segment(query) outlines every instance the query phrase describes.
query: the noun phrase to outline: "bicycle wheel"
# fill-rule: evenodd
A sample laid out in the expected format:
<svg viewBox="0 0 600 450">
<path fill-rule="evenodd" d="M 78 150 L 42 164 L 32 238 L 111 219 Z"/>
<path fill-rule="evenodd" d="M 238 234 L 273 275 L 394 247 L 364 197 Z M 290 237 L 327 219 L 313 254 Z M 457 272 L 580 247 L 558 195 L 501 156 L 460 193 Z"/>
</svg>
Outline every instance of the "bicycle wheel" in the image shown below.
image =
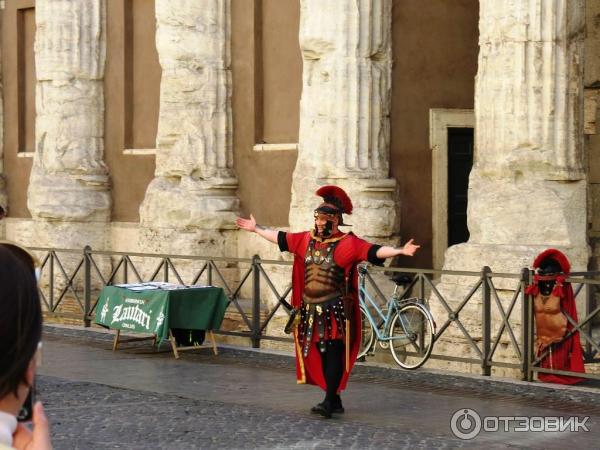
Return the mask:
<svg viewBox="0 0 600 450">
<path fill-rule="evenodd" d="M 362 306 L 360 307 L 361 319 L 361 340 L 358 354 L 356 358 L 361 358 L 367 355 L 374 343 L 375 337 L 375 332 L 370 322 L 366 316 L 366 312 Z"/>
<path fill-rule="evenodd" d="M 429 357 L 433 348 L 434 330 L 434 325 L 431 316 L 423 306 L 414 303 L 402 306 L 392 319 L 390 327 L 390 350 L 394 359 L 402 368 L 409 369 L 416 369 L 423 365 Z"/>
</svg>

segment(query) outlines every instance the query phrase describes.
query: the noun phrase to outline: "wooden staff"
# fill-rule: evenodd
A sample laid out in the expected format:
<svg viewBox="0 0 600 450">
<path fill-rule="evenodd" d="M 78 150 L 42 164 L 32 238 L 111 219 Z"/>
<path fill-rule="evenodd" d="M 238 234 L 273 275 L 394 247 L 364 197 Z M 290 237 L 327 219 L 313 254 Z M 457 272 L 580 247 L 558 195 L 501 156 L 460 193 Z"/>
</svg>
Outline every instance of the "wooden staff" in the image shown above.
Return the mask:
<svg viewBox="0 0 600 450">
<path fill-rule="evenodd" d="M 349 373 L 350 349 L 350 321 L 348 318 L 350 311 L 345 311 L 346 304 L 346 300 L 350 294 L 349 285 L 349 277 L 347 273 L 345 277 L 344 288 L 344 297 L 343 303 L 345 319 L 345 367 L 346 373 Z"/>
<path fill-rule="evenodd" d="M 350 351 L 349 346 L 350 348 L 350 322 L 347 318 L 345 321 L 346 322 L 345 351 L 345 369 L 348 374 L 349 372 L 349 364 L 350 354 L 349 356 Z"/>
</svg>

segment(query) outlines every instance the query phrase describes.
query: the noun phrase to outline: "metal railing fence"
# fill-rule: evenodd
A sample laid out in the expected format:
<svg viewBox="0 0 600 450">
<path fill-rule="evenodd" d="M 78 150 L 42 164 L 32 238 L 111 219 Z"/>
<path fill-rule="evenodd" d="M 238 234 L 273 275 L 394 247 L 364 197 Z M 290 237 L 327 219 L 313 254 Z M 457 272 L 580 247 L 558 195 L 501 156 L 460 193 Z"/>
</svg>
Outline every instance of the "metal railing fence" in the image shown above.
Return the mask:
<svg viewBox="0 0 600 450">
<path fill-rule="evenodd" d="M 467 350 L 471 350 L 469 356 L 463 356 L 438 352 L 435 344 L 429 358 L 454 362 L 476 364 L 480 366 L 482 375 L 491 375 L 492 366 L 516 369 L 523 372 L 528 355 L 529 344 L 523 339 L 516 339 L 515 324 L 510 320 L 514 315 L 517 299 L 523 301 L 529 276 L 527 268 L 519 274 L 492 273 L 491 269 L 486 266 L 479 272 L 462 271 L 382 268 L 374 267 L 370 268 L 370 273 L 385 272 L 399 272 L 412 275 L 412 280 L 400 294 L 400 298 L 418 297 L 423 299 L 434 316 L 437 327 L 434 339 L 435 343 L 444 339 L 451 329 L 463 339 Z M 470 286 L 465 287 L 466 294 L 460 298 L 449 299 L 439 291 L 433 280 L 440 277 L 459 277 L 472 279 Z M 461 314 L 466 315 L 465 308 L 478 300 L 482 303 L 474 308 L 481 311 L 479 326 L 471 330 L 461 319 Z M 494 358 L 505 332 L 518 362 L 499 361 Z M 514 286 L 512 296 L 507 307 L 504 306 L 493 279 L 513 280 Z M 521 320 L 525 330 L 521 333 L 522 337 L 529 336 L 525 329 L 531 322 L 526 315 L 527 309 L 522 309 Z M 374 281 L 371 275 L 367 273 L 367 278 L 379 298 L 383 301 L 385 297 Z M 494 305 L 501 322 L 495 333 L 493 329 L 492 312 Z"/>
<path fill-rule="evenodd" d="M 160 281 L 191 285 L 200 283 L 222 287 L 230 301 L 228 310 L 238 313 L 243 327 L 235 331 L 214 331 L 218 334 L 247 337 L 254 348 L 260 347 L 261 340 L 275 340 L 292 343 L 292 339 L 278 334 L 269 334 L 267 327 L 283 304 L 291 304 L 291 261 L 262 260 L 258 255 L 248 258 L 218 257 L 97 251 L 88 246 L 81 250 L 33 247 L 41 262 L 40 297 L 48 315 L 79 320 L 88 328 L 93 320 L 98 294 L 103 286 L 120 283 Z M 387 297 L 375 278 L 399 272 L 410 275 L 412 280 L 402 291 L 400 298 L 415 296 L 425 299 L 438 325 L 434 342 L 463 340 L 466 355 L 448 354 L 433 348 L 432 359 L 480 365 L 482 375 L 491 375 L 493 366 L 517 370 L 523 380 L 532 380 L 535 373 L 548 372 L 565 375 L 575 374 L 539 367 L 546 354 L 534 355 L 535 330 L 532 298 L 524 290 L 532 282 L 533 272 L 525 267 L 518 273 L 493 273 L 487 265 L 480 272 L 370 267 L 366 276 L 368 284 L 384 305 Z M 582 321 L 567 317 L 573 328 L 567 337 L 579 330 L 586 363 L 600 362 L 600 343 L 593 333 L 595 320 L 600 322 L 600 306 L 596 306 L 600 280 L 594 279 L 600 272 L 572 273 L 568 281 L 573 283 L 575 295 L 586 294 Z M 464 290 L 465 294 L 451 298 L 438 290 L 440 277 L 444 279 L 455 277 L 472 280 Z M 281 273 L 286 266 L 288 274 L 278 287 L 273 271 Z M 63 312 L 60 307 L 69 298 L 77 311 Z M 479 319 L 473 323 L 473 314 L 466 314 L 466 307 L 473 307 Z M 588 378 L 600 379 L 600 374 L 576 374 Z M 497 350 L 503 347 L 502 356 Z"/>
</svg>

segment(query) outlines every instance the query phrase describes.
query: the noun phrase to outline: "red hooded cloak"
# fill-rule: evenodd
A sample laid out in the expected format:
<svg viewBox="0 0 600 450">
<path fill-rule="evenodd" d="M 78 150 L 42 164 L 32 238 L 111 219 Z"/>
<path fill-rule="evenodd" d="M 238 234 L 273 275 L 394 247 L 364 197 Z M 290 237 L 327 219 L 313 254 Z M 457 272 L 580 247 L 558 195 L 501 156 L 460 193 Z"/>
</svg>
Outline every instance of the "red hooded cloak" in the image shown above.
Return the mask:
<svg viewBox="0 0 600 450">
<path fill-rule="evenodd" d="M 575 331 L 570 337 L 550 346 L 553 351 L 541 360 L 540 367 L 573 372 L 585 373 L 582 350 L 579 332 Z M 552 294 L 561 298 L 560 305 L 562 312 L 569 315 L 574 321 L 578 323 L 576 305 L 571 284 L 563 280 L 569 276 L 570 270 L 570 264 L 566 256 L 557 249 L 548 249 L 538 255 L 534 262 L 533 267 L 537 269 L 544 260 L 552 259 L 561 266 L 562 273 L 556 277 L 556 282 Z M 542 373 L 538 373 L 538 380 L 545 382 L 564 384 L 574 384 L 585 380 L 579 377 Z M 538 280 L 538 275 L 536 275 L 533 284 L 528 287 L 526 292 L 534 297 L 539 293 Z M 540 348 L 535 356 L 541 356 L 547 349 Z M 567 321 L 567 334 L 573 329 L 573 325 Z"/>
</svg>

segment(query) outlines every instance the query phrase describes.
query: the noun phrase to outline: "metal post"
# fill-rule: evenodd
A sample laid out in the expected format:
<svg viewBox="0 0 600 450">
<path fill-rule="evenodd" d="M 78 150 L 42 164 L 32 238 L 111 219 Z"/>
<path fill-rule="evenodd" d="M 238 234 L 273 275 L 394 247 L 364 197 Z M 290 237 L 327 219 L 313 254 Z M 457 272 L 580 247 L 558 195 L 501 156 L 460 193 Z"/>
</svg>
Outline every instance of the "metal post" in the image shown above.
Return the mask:
<svg viewBox="0 0 600 450">
<path fill-rule="evenodd" d="M 534 349 L 535 347 L 534 335 L 535 329 L 534 304 L 533 297 L 529 295 L 527 303 L 528 317 L 528 331 L 529 353 L 528 365 L 527 374 L 528 378 L 527 381 L 533 381 L 534 373 L 533 369 L 534 359 L 536 357 Z M 528 285 L 533 283 L 533 271 L 530 271 Z"/>
<path fill-rule="evenodd" d="M 163 282 L 168 282 L 169 278 L 169 267 L 168 260 L 169 259 L 165 258 L 163 260 Z"/>
<path fill-rule="evenodd" d="M 253 287 L 252 310 L 252 348 L 260 348 L 260 267 L 259 269 L 260 262 L 260 258 L 258 255 L 254 255 L 252 264 L 253 272 Z"/>
<path fill-rule="evenodd" d="M 596 285 L 592 284 L 586 284 L 585 287 L 586 300 L 585 309 L 583 317 L 587 317 L 589 313 L 595 309 L 595 304 L 594 295 L 596 291 Z M 594 353 L 592 348 L 591 343 L 585 340 L 584 357 L 584 361 L 586 361 L 593 358 Z M 590 320 L 585 326 L 586 331 L 591 337 L 592 333 L 592 324 L 593 320 Z"/>
<path fill-rule="evenodd" d="M 85 246 L 83 251 L 84 265 L 84 314 L 83 319 L 84 323 L 84 327 L 91 327 L 91 321 L 89 317 L 91 306 L 91 267 L 90 256 L 91 248 L 88 244 L 87 246 Z"/>
<path fill-rule="evenodd" d="M 128 260 L 126 257 L 122 257 L 124 258 L 123 271 L 123 283 L 128 283 Z"/>
<path fill-rule="evenodd" d="M 528 268 L 523 268 L 521 271 L 520 286 L 521 284 L 521 310 L 522 314 L 521 321 L 522 363 L 521 375 L 523 381 L 531 381 L 530 378 L 531 373 L 530 368 L 530 357 L 531 353 L 530 342 L 530 329 L 531 325 L 530 320 L 529 301 L 530 297 L 525 292 L 528 285 L 529 284 L 530 272 Z"/>
<path fill-rule="evenodd" d="M 54 255 L 54 251 L 50 250 L 49 271 L 49 294 L 50 312 L 54 313 Z"/>
<path fill-rule="evenodd" d="M 488 359 L 490 354 L 491 342 L 491 292 L 488 275 L 492 272 L 489 266 L 484 266 L 481 273 L 482 281 L 482 366 L 482 375 L 489 376 L 491 375 L 491 365 Z"/>
<path fill-rule="evenodd" d="M 213 284 L 212 279 L 213 281 L 213 265 L 212 261 L 208 261 L 207 264 L 208 264 L 207 273 L 208 271 L 207 278 L 207 284 L 210 286 L 214 285 Z"/>
</svg>

